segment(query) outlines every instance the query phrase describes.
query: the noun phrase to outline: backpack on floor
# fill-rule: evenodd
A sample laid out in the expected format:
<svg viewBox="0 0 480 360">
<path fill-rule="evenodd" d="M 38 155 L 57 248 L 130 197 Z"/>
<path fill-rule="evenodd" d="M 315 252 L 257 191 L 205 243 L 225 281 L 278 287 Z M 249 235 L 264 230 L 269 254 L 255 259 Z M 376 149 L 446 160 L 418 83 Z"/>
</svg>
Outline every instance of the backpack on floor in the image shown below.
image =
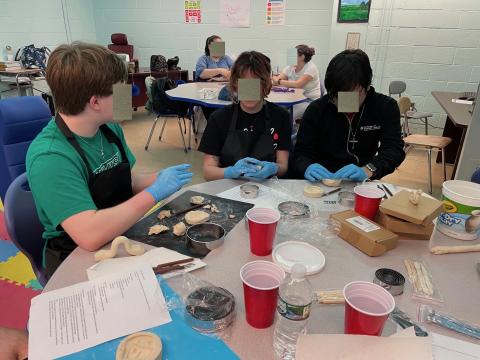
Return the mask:
<svg viewBox="0 0 480 360">
<path fill-rule="evenodd" d="M 168 65 L 165 56 L 161 55 L 151 55 L 150 64 L 150 71 L 161 72 L 167 72 L 168 70 Z"/>
<path fill-rule="evenodd" d="M 47 64 L 48 58 L 51 52 L 48 47 L 44 47 L 38 48 L 33 44 L 22 47 L 18 50 L 14 59 L 21 62 L 24 68 L 39 68 L 45 71 Z"/>
</svg>

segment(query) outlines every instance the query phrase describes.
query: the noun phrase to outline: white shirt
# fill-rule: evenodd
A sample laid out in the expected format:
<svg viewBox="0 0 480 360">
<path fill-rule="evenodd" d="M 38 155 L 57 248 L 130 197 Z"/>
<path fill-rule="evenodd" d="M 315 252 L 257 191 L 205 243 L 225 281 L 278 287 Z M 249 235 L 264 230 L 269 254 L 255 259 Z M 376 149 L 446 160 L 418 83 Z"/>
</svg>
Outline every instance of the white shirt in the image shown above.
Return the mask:
<svg viewBox="0 0 480 360">
<path fill-rule="evenodd" d="M 310 99 L 317 99 L 321 97 L 322 93 L 321 93 L 319 72 L 315 64 L 310 61 L 309 60 L 299 72 L 295 71 L 296 66 L 288 66 L 283 69 L 282 73 L 286 76 L 288 80 L 295 81 L 304 75 L 309 75 L 313 79 L 303 86 L 305 96 Z"/>
</svg>

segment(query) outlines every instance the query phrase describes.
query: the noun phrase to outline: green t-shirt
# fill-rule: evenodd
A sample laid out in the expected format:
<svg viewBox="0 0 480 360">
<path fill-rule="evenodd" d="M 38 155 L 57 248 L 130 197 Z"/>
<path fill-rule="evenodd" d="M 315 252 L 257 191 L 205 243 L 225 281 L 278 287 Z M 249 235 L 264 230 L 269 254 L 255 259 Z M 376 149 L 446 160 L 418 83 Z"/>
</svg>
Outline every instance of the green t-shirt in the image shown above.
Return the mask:
<svg viewBox="0 0 480 360">
<path fill-rule="evenodd" d="M 51 120 L 31 144 L 28 150 L 26 160 L 26 169 L 29 185 L 32 191 L 39 217 L 45 229 L 43 239 L 50 239 L 63 235 L 64 231 L 59 231 L 58 227 L 63 221 L 71 216 L 86 210 L 96 210 L 97 208 L 91 196 L 88 185 L 88 170 L 81 157 L 58 128 L 54 120 Z M 91 138 L 80 137 L 76 135 L 77 141 L 83 151 L 93 173 L 97 174 L 114 167 L 122 161 L 120 152 L 116 145 L 108 142 L 104 134 L 99 130 L 95 136 Z M 119 138 L 124 148 L 131 168 L 134 166 L 136 160 L 126 143 L 122 129 L 118 124 L 110 123 L 108 125 Z"/>
</svg>

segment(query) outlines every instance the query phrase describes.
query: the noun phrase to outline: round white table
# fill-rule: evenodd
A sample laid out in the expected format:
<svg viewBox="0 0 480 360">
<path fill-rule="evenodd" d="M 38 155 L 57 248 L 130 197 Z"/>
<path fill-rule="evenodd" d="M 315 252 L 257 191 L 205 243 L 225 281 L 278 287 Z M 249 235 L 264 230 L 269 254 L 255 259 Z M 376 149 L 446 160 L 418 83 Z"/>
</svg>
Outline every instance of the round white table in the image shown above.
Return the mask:
<svg viewBox="0 0 480 360">
<path fill-rule="evenodd" d="M 192 83 L 179 84 L 176 88 L 166 91 L 167 96 L 172 100 L 183 101 L 198 105 L 216 108 L 221 108 L 231 104 L 232 101 L 218 100 L 218 98 L 212 99 L 201 99 L 199 93 L 200 90 L 204 88 L 216 89 L 217 98 L 219 90 L 226 85 L 226 83 L 212 82 L 194 82 Z M 272 90 L 266 99 L 268 101 L 282 106 L 293 107 L 293 105 L 306 101 L 308 99 L 303 95 L 304 89 L 293 89 L 295 92 L 275 92 Z"/>
<path fill-rule="evenodd" d="M 326 256 L 326 266 L 321 272 L 309 277 L 314 289 L 342 289 L 346 283 L 357 280 L 372 281 L 376 269 L 384 267 L 392 268 L 406 275 L 403 259 L 408 258 L 425 260 L 444 301 L 441 311 L 451 314 L 456 317 L 480 324 L 480 312 L 478 308 L 480 301 L 479 276 L 475 270 L 475 265 L 479 258 L 477 253 L 433 255 L 428 252 L 428 241 L 400 239 L 396 248 L 378 257 L 370 257 L 364 254 L 337 236 L 329 245 L 322 245 L 320 241 L 318 247 Z M 237 304 L 237 317 L 232 329 L 231 336 L 225 343 L 243 359 L 273 359 L 273 326 L 263 330 L 256 329 L 246 324 L 243 296 L 243 289 L 239 274 L 240 269 L 246 262 L 259 259 L 271 260 L 271 257 L 258 257 L 250 254 L 248 233 L 242 221 L 227 234 L 224 245 L 208 254 L 204 259 L 208 266 L 191 273 L 199 278 L 207 280 L 213 284 L 227 289 L 234 294 Z M 46 285 L 44 291 L 56 289 L 87 280 L 86 269 L 95 263 L 93 253 L 77 248 L 61 265 Z M 308 325 L 308 333 L 343 333 L 344 305 L 322 305 L 314 304 Z M 214 195 L 238 185 L 243 181 L 219 180 L 192 186 L 187 189 L 199 191 Z M 410 285 L 406 284 L 404 294 L 395 297 L 396 305 L 416 320 L 417 303 L 410 298 Z M 422 324 L 425 329 L 478 344 L 480 342 L 434 326 Z M 304 188 L 305 180 L 281 180 L 284 185 L 299 190 Z M 388 322 L 384 334 L 392 331 L 393 326 Z M 308 199 L 312 203 L 324 200 L 320 199 Z M 293 236 L 290 240 L 297 240 Z"/>
</svg>

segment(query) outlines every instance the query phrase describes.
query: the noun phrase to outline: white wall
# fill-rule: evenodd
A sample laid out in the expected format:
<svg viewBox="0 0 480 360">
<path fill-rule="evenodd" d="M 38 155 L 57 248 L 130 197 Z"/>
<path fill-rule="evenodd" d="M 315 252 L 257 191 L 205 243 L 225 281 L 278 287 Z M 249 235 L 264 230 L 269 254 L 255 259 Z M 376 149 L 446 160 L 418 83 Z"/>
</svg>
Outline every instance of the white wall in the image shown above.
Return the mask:
<svg viewBox="0 0 480 360">
<path fill-rule="evenodd" d="M 40 1 L 28 0 L 0 0 L 0 61 L 6 60 L 6 45 L 12 46 L 14 56 L 19 48 L 33 43 L 38 47 L 46 46 L 52 50 L 60 44 L 77 40 L 81 40 L 89 42 L 96 42 L 95 25 L 93 15 L 92 0 L 44 0 Z M 18 95 L 17 91 L 4 83 L 0 83 L 0 98 Z M 35 87 L 45 89 L 47 88 L 43 82 L 39 82 Z"/>
<path fill-rule="evenodd" d="M 431 95 L 431 91 L 476 91 L 480 77 L 480 0 L 373 0 L 368 29 L 366 35 L 366 50 L 375 65 L 374 70 L 374 84 L 383 92 L 388 92 L 388 84 L 393 80 L 404 80 L 407 84 L 407 93 L 417 105 L 418 110 L 434 113 L 433 126 L 443 127 L 445 115 L 442 109 Z M 432 129 L 438 133 L 441 129 Z"/>
<path fill-rule="evenodd" d="M 11 45 L 14 49 L 14 53 L 20 47 L 34 43 L 37 47 L 46 46 L 53 50 L 57 46 L 68 41 L 80 40 L 96 42 L 95 28 L 93 18 L 92 0 L 44 0 L 40 1 L 24 0 L 0 0 L 0 60 L 5 60 L 5 45 Z"/>
<path fill-rule="evenodd" d="M 251 28 L 234 28 L 224 27 L 219 24 L 219 0 L 201 0 L 203 24 L 183 24 L 183 0 L 118 0 L 94 1 L 95 19 L 98 43 L 107 45 L 110 41 L 110 34 L 116 32 L 127 33 L 129 42 L 135 46 L 135 54 L 140 60 L 140 66 L 149 66 L 150 54 L 164 54 L 167 58 L 177 55 L 181 58 L 179 65 L 184 69 L 193 70 L 197 59 L 204 51 L 205 39 L 212 34 L 219 34 L 226 42 L 226 51 L 230 54 L 239 54 L 242 50 L 254 49 L 263 52 L 271 58 L 273 66 L 283 67 L 286 63 L 286 48 L 305 43 L 316 48 L 316 54 L 312 59 L 323 74 L 328 61 L 332 6 L 333 0 L 287 0 L 286 26 L 265 26 L 265 13 L 266 1 L 251 0 Z"/>
</svg>

